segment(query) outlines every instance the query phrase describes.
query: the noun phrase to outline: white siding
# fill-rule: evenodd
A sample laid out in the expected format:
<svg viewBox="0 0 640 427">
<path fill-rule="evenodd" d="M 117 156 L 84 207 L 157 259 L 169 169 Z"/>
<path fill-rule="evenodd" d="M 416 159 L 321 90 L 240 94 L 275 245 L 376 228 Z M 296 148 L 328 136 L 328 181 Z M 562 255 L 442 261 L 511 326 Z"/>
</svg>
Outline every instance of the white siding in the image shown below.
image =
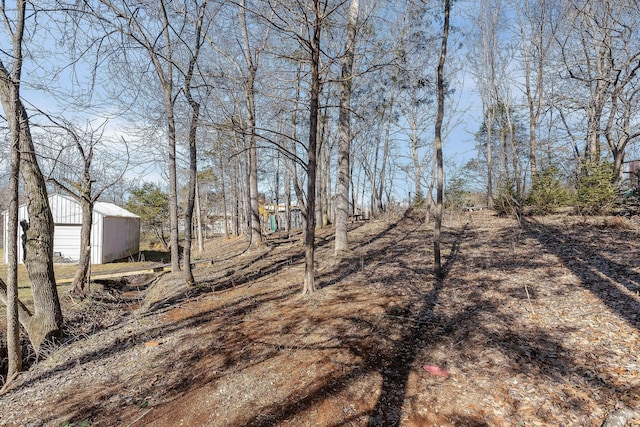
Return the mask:
<svg viewBox="0 0 640 427">
<path fill-rule="evenodd" d="M 54 239 L 54 253 L 56 252 L 60 253 L 65 260 L 69 260 L 77 262 L 79 260 L 80 252 L 80 248 L 79 246 L 81 229 L 81 225 L 65 225 L 59 224 L 55 226 Z"/>
<path fill-rule="evenodd" d="M 140 223 L 140 218 L 136 215 L 110 203 L 97 202 L 94 209 L 91 236 L 91 261 L 94 265 L 108 262 L 139 253 Z M 49 201 L 55 226 L 54 233 L 54 252 L 59 252 L 64 257 L 78 262 L 80 253 L 80 234 L 82 218 L 82 212 L 81 205 L 71 197 L 55 194 L 49 196 Z M 3 241 L 6 248 L 8 217 L 3 211 L 2 225 L 4 232 Z M 27 206 L 22 204 L 19 208 L 19 221 L 28 219 Z M 22 260 L 22 249 L 21 238 L 22 232 L 21 227 L 18 231 L 18 256 L 21 263 Z M 8 263 L 8 255 L 5 250 L 3 262 Z"/>
<path fill-rule="evenodd" d="M 77 201 L 69 197 L 57 194 L 49 196 L 49 202 L 53 218 L 54 224 L 82 224 L 82 207 Z"/>
<path fill-rule="evenodd" d="M 3 255 L 3 262 L 8 265 L 8 253 L 7 249 L 8 241 L 8 211 L 4 211 L 6 212 L 2 212 L 3 239 L 3 246 L 4 250 Z M 22 242 L 21 238 L 23 233 L 22 232 L 22 228 L 18 226 L 17 254 L 19 264 L 22 263 L 23 257 L 23 253 Z M 26 218 L 26 208 L 24 209 L 19 208 L 19 221 L 20 221 Z"/>
<path fill-rule="evenodd" d="M 103 238 L 104 234 L 103 229 L 103 222 L 104 216 L 97 214 L 94 209 L 93 220 L 91 236 L 91 244 L 92 248 L 91 255 L 91 264 L 100 264 L 104 263 L 103 258 Z"/>
</svg>

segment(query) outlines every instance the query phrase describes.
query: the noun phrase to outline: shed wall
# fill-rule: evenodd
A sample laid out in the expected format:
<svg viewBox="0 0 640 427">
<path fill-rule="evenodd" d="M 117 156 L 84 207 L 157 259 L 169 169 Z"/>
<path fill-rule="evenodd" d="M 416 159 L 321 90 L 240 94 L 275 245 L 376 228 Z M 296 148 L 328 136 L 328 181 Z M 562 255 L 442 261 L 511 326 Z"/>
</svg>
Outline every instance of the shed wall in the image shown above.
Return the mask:
<svg viewBox="0 0 640 427">
<path fill-rule="evenodd" d="M 76 200 L 60 195 L 53 195 L 49 197 L 49 202 L 53 218 L 54 224 L 82 224 L 82 207 Z"/>
<path fill-rule="evenodd" d="M 102 262 L 105 263 L 126 257 L 139 254 L 140 232 L 140 219 L 129 217 L 107 217 L 102 220 L 103 227 Z"/>
<path fill-rule="evenodd" d="M 59 224 L 55 226 L 54 233 L 54 252 L 59 252 L 64 260 L 77 261 L 80 255 L 80 248 L 78 244 L 80 240 L 81 229 L 81 225 Z"/>
<path fill-rule="evenodd" d="M 91 239 L 91 264 L 103 264 L 103 238 L 104 234 L 103 223 L 103 216 L 99 214 L 94 211 L 92 220 Z"/>
<path fill-rule="evenodd" d="M 106 216 L 94 210 L 91 237 L 91 264 L 99 264 L 108 262 L 139 253 L 140 231 L 140 218 L 120 208 L 116 209 L 132 216 Z M 82 208 L 78 202 L 69 197 L 55 194 L 48 197 L 55 225 L 54 232 L 54 252 L 59 252 L 63 257 L 75 261 L 79 260 L 80 250 L 79 246 L 82 217 Z M 3 247 L 6 247 L 8 223 L 8 216 L 3 211 L 0 223 L 5 231 L 1 237 Z M 18 258 L 21 263 L 24 255 L 21 242 L 22 228 L 18 229 Z M 19 221 L 28 219 L 27 206 L 22 204 L 19 208 Z M 4 250 L 3 262 L 8 263 L 8 255 Z M 106 235 L 107 242 L 104 241 Z"/>
</svg>

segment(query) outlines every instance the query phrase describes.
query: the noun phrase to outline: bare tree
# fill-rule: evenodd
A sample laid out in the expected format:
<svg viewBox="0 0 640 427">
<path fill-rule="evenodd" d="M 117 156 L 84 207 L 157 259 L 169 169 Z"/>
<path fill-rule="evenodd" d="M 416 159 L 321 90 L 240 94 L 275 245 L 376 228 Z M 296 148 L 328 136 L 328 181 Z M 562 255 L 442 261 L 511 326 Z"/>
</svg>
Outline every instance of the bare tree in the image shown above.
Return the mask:
<svg viewBox="0 0 640 427">
<path fill-rule="evenodd" d="M 168 13 L 167 4 L 164 0 L 159 0 L 156 8 L 148 4 L 134 5 L 126 1 L 99 0 L 107 9 L 103 11 L 96 10 L 93 15 L 101 21 L 115 25 L 115 29 L 125 36 L 128 40 L 141 48 L 148 57 L 161 87 L 164 110 L 163 114 L 166 126 L 170 223 L 170 245 L 172 274 L 177 274 L 180 270 L 179 233 L 178 222 L 177 179 L 176 147 L 177 143 L 176 126 L 176 99 L 178 91 L 174 77 L 176 66 L 174 62 L 174 50 L 177 44 L 173 26 Z M 138 13 L 144 7 L 151 8 L 145 13 Z M 110 19 L 108 11 L 113 15 L 115 19 Z"/>
<path fill-rule="evenodd" d="M 444 117 L 445 91 L 444 70 L 446 59 L 450 20 L 450 0 L 444 0 L 444 16 L 442 34 L 442 42 L 440 55 L 437 68 L 437 113 L 435 125 L 435 138 L 434 142 L 436 155 L 437 183 L 436 202 L 436 208 L 434 218 L 434 273 L 437 278 L 442 278 L 444 274 L 441 261 L 441 233 L 443 206 L 443 192 L 444 178 L 443 165 L 442 142 L 442 128 Z"/>
<path fill-rule="evenodd" d="M 263 16 L 280 35 L 291 38 L 299 48 L 295 55 L 281 53 L 289 60 L 293 60 L 299 66 L 297 76 L 303 76 L 303 66 L 308 66 L 308 108 L 309 114 L 307 142 L 304 146 L 305 158 L 303 162 L 296 154 L 297 148 L 294 144 L 299 143 L 296 138 L 292 138 L 293 147 L 286 154 L 303 165 L 306 173 L 306 197 L 303 210 L 304 230 L 305 270 L 303 289 L 303 294 L 311 294 L 316 291 L 314 266 L 315 250 L 317 181 L 318 177 L 318 159 L 320 124 L 320 100 L 322 88 L 321 67 L 321 39 L 322 30 L 327 24 L 327 18 L 337 9 L 327 0 L 314 0 L 313 2 L 292 4 L 278 1 L 268 1 L 268 6 L 274 13 L 270 16 Z M 299 181 L 294 178 L 294 188 L 299 200 L 303 200 L 303 192 Z M 294 113 L 292 126 L 293 134 L 297 134 L 295 128 L 298 115 Z M 294 112 L 297 107 L 297 101 L 294 105 Z M 301 87 L 296 85 L 297 90 Z"/>
<path fill-rule="evenodd" d="M 91 234 L 93 223 L 93 208 L 104 192 L 117 183 L 123 178 L 128 166 L 128 153 L 126 141 L 124 145 L 125 151 L 125 162 L 120 169 L 115 166 L 119 162 L 113 156 L 108 156 L 101 161 L 102 167 L 95 171 L 96 161 L 95 157 L 96 153 L 104 143 L 104 132 L 107 122 L 102 123 L 97 129 L 91 129 L 89 123 L 84 131 L 65 120 L 59 120 L 49 117 L 56 127 L 65 132 L 59 137 L 63 139 L 70 138 L 72 144 L 66 144 L 58 139 L 54 139 L 53 144 L 62 147 L 50 161 L 50 170 L 47 180 L 76 200 L 82 206 L 82 220 L 80 238 L 80 256 L 77 269 L 72 282 L 69 292 L 75 295 L 84 295 L 85 287 L 89 279 L 89 272 L 91 261 Z M 108 150 L 102 146 L 103 153 L 115 150 L 112 145 Z M 121 158 L 122 153 L 118 150 L 117 159 Z M 68 149 L 73 152 L 68 153 Z M 98 182 L 99 186 L 94 185 Z M 65 158 L 67 153 L 69 157 Z"/>
<path fill-rule="evenodd" d="M 242 124 L 242 133 L 246 140 L 248 159 L 248 176 L 249 216 L 250 221 L 249 236 L 251 248 L 258 248 L 264 246 L 264 240 L 261 229 L 258 194 L 258 156 L 256 126 L 257 117 L 256 96 L 256 79 L 260 63 L 260 56 L 265 49 L 269 38 L 269 25 L 259 31 L 259 25 L 250 25 L 248 15 L 260 18 L 260 11 L 257 4 L 253 3 L 247 4 L 246 0 L 242 0 L 236 5 L 238 21 L 231 31 L 239 31 L 238 38 L 241 60 L 234 55 L 230 46 L 224 46 L 209 34 L 207 40 L 213 49 L 225 58 L 232 66 L 235 71 L 227 74 L 233 79 L 240 77 L 244 103 L 245 120 Z M 225 33 L 224 41 L 228 42 L 229 35 Z"/>
<path fill-rule="evenodd" d="M 497 112 L 496 108 L 499 98 L 499 87 L 500 69 L 503 63 L 501 56 L 502 52 L 499 43 L 499 30 L 501 23 L 502 11 L 501 13 L 502 4 L 501 0 L 482 0 L 479 6 L 478 14 L 471 18 L 472 24 L 476 26 L 478 32 L 471 45 L 469 61 L 474 70 L 474 79 L 482 101 L 483 117 L 483 122 L 486 129 L 486 144 L 485 151 L 487 170 L 486 176 L 487 194 L 487 201 L 489 208 L 493 208 L 494 198 L 493 167 L 494 162 L 493 143 L 493 125 Z"/>
<path fill-rule="evenodd" d="M 18 225 L 19 216 L 18 211 L 20 160 L 20 124 L 15 116 L 8 116 L 10 127 L 11 141 L 10 146 L 9 197 L 7 237 L 7 245 L 4 249 L 8 254 L 6 295 L 7 321 L 7 345 L 8 363 L 7 384 L 22 368 L 22 351 L 20 343 L 20 330 L 18 309 L 19 305 L 18 292 L 18 254 L 17 247 Z M 19 72 L 20 68 L 19 64 L 15 64 L 11 74 L 11 81 L 7 82 L 11 85 L 11 101 L 15 110 L 19 110 Z M 25 4 L 23 3 L 18 11 L 15 32 L 17 38 L 22 39 L 24 30 L 24 22 Z M 14 44 L 14 56 L 17 58 L 21 57 L 21 44 Z M 2 78 L 9 77 L 3 73 Z M 11 27 L 7 28 L 11 32 Z"/>
<path fill-rule="evenodd" d="M 310 29 L 311 37 L 305 41 L 310 57 L 310 76 L 311 80 L 309 106 L 309 133 L 307 149 L 307 198 L 305 218 L 305 233 L 304 237 L 305 251 L 305 272 L 303 288 L 303 294 L 312 294 L 316 290 L 315 281 L 315 229 L 316 225 L 315 216 L 316 177 L 317 165 L 317 146 L 320 92 L 320 61 L 322 17 L 327 6 L 326 1 L 323 5 L 320 0 L 314 0 L 311 15 Z"/>
<path fill-rule="evenodd" d="M 193 97 L 192 90 L 192 84 L 201 48 L 204 42 L 203 26 L 205 13 L 207 6 L 207 1 L 205 0 L 196 7 L 196 19 L 194 27 L 194 44 L 189 51 L 190 53 L 188 65 L 184 81 L 184 92 L 191 110 L 191 118 L 189 126 L 188 146 L 189 156 L 189 176 L 187 205 L 185 211 L 185 243 L 183 255 L 184 277 L 186 283 L 191 285 L 195 283 L 191 263 L 192 232 L 193 226 L 193 215 L 196 198 L 197 182 L 197 136 L 200 118 L 200 103 Z"/>
<path fill-rule="evenodd" d="M 563 25 L 558 29 L 557 39 L 565 78 L 564 93 L 556 99 L 556 108 L 563 110 L 562 117 L 568 129 L 575 125 L 570 118 L 571 113 L 580 112 L 586 125 L 585 145 L 584 150 L 576 149 L 578 160 L 600 161 L 604 137 L 610 149 L 616 169 L 616 179 L 620 180 L 626 148 L 638 133 L 633 127 L 632 122 L 625 119 L 629 107 L 637 102 L 637 86 L 640 67 L 640 44 L 638 40 L 638 29 L 640 18 L 637 1 L 582 1 L 566 0 L 562 16 Z"/>
<path fill-rule="evenodd" d="M 523 7 L 516 10 L 519 22 L 522 47 L 522 56 L 525 75 L 525 85 L 524 89 L 527 102 L 529 117 L 529 165 L 531 177 L 535 177 L 538 171 L 537 150 L 538 126 L 543 113 L 545 94 L 545 83 L 544 74 L 554 33 L 552 26 L 551 14 L 553 13 L 554 1 L 550 0 L 528 0 L 523 3 Z"/>
<path fill-rule="evenodd" d="M 349 211 L 349 184 L 351 180 L 350 172 L 351 138 L 351 96 L 353 81 L 353 68 L 359 9 L 359 0 L 351 0 L 349 10 L 344 52 L 342 60 L 340 87 L 340 101 L 338 125 L 338 135 L 339 139 L 338 150 L 338 180 L 335 227 L 335 255 L 349 250 L 347 230 L 347 226 Z"/>
<path fill-rule="evenodd" d="M 13 18 L 3 2 L 0 8 L 13 49 L 11 56 L 11 71 L 6 67 L 4 60 L 0 61 L 0 100 L 6 117 L 15 123 L 12 129 L 18 133 L 12 136 L 13 141 L 19 141 L 21 155 L 20 166 L 27 197 L 27 210 L 30 222 L 24 231 L 26 252 L 25 263 L 33 292 L 34 314 L 22 320 L 34 348 L 37 354 L 43 342 L 60 334 L 63 321 L 53 270 L 53 220 L 48 201 L 48 196 L 45 181 L 38 164 L 30 129 L 28 115 L 20 96 L 20 85 L 22 70 L 26 0 L 17 0 L 16 5 L 16 14 Z M 10 230 L 11 234 L 18 230 Z"/>
</svg>

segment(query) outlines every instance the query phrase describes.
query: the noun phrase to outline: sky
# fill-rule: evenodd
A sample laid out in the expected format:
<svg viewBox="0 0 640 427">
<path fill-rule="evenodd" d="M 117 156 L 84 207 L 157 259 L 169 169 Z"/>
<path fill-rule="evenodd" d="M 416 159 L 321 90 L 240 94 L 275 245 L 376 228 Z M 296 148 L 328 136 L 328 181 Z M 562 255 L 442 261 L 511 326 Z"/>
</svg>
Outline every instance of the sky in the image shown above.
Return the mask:
<svg viewBox="0 0 640 427">
<path fill-rule="evenodd" d="M 65 117 L 75 122 L 84 122 L 89 121 L 101 123 L 108 117 L 105 133 L 105 138 L 133 140 L 138 137 L 127 133 L 127 129 L 132 125 L 114 110 L 108 107 L 99 111 L 68 110 L 68 105 L 63 104 L 40 87 L 34 87 L 29 83 L 49 80 L 49 87 L 59 91 L 74 89 L 77 94 L 77 88 L 73 88 L 73 81 L 87 82 L 91 77 L 83 67 L 61 69 L 56 75 L 48 75 L 46 66 L 52 64 L 39 64 L 37 57 L 27 58 L 24 68 L 22 94 L 26 104 L 55 115 L 66 108 Z M 455 173 L 455 167 L 461 166 L 469 159 L 475 156 L 475 144 L 473 135 L 479 127 L 481 112 L 472 78 L 468 73 L 461 76 L 454 98 L 457 105 L 456 110 L 459 116 L 450 119 L 459 123 L 445 135 L 444 148 L 446 167 L 456 166 L 449 170 L 449 174 Z M 166 179 L 163 165 L 147 163 L 132 167 L 127 177 L 133 179 L 163 183 Z M 404 198 L 411 187 L 409 178 L 399 174 L 395 197 Z M 460 22 L 456 14 L 456 6 L 454 6 L 453 25 Z M 0 40 L 3 46 L 8 46 L 5 35 Z M 56 45 L 46 46 L 50 51 L 56 51 Z M 35 114 L 32 121 L 39 121 Z M 456 2 L 461 8 L 464 2 Z M 54 38 L 48 38 L 50 43 Z M 4 54 L 3 61 L 7 62 Z"/>
</svg>

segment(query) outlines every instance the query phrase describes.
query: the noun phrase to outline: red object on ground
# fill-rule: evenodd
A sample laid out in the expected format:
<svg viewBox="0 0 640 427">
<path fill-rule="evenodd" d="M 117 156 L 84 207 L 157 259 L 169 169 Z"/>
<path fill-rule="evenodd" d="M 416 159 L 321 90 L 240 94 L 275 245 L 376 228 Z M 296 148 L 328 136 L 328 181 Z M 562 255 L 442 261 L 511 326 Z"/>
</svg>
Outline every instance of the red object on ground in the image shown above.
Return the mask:
<svg viewBox="0 0 640 427">
<path fill-rule="evenodd" d="M 423 368 L 425 370 L 431 374 L 433 375 L 447 377 L 451 374 L 448 370 L 432 365 L 424 365 Z"/>
</svg>

